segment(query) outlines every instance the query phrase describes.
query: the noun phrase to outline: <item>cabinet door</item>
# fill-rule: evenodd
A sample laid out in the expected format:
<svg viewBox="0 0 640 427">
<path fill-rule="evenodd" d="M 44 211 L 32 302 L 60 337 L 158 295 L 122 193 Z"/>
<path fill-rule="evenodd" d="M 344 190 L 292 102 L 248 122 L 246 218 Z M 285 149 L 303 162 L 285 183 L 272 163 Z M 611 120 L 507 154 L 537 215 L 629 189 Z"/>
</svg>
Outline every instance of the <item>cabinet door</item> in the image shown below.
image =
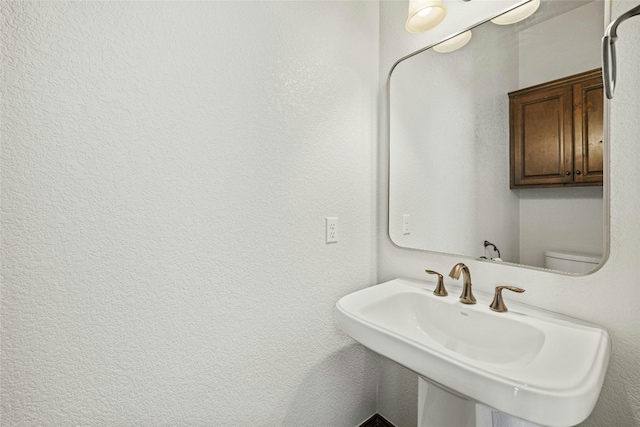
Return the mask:
<svg viewBox="0 0 640 427">
<path fill-rule="evenodd" d="M 601 78 L 596 77 L 573 85 L 574 101 L 574 183 L 602 183 L 603 179 L 603 86 Z"/>
<path fill-rule="evenodd" d="M 537 91 L 510 99 L 511 141 L 511 188 L 534 185 L 561 185 L 573 182 L 572 165 L 573 161 L 572 138 L 572 85 L 566 85 Z"/>
</svg>

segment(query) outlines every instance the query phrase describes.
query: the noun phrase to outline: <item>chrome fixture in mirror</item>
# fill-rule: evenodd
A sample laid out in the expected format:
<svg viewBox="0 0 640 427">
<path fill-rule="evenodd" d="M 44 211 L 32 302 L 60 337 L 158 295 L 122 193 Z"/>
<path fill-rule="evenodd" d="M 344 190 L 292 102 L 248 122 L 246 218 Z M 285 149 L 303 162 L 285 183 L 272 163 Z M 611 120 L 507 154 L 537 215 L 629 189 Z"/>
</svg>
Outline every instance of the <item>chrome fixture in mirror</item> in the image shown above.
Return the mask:
<svg viewBox="0 0 640 427">
<path fill-rule="evenodd" d="M 533 188 L 510 189 L 510 111 L 508 94 L 568 77 L 601 68 L 600 44 L 605 25 L 605 2 L 580 0 L 543 0 L 535 14 L 512 25 L 496 25 L 490 21 L 472 28 L 474 35 L 465 48 L 443 56 L 427 47 L 401 59 L 393 66 L 388 78 L 389 152 L 389 237 L 399 247 L 445 253 L 478 259 L 485 256 L 488 262 L 503 262 L 572 273 L 582 273 L 595 269 L 602 260 L 609 236 L 605 235 L 605 212 L 607 208 L 602 180 L 585 182 L 584 168 L 562 169 L 560 181 Z M 592 148 L 606 152 L 607 140 L 592 135 L 597 123 L 605 135 L 608 124 L 603 112 L 597 117 L 598 106 L 603 111 L 602 87 L 577 86 L 573 77 L 552 108 L 583 102 L 583 115 L 588 118 L 580 129 L 588 146 L 573 145 L 542 149 L 540 155 L 575 162 L 572 152 L 589 153 Z M 557 141 L 570 144 L 578 125 L 577 113 L 557 111 L 561 118 L 556 127 L 564 129 Z M 551 103 L 524 110 L 537 112 L 553 123 Z M 521 161 L 525 172 L 532 168 L 527 152 Z M 552 129 L 541 127 L 538 133 L 555 137 Z M 606 157 L 600 172 L 607 180 Z M 554 264 L 545 260 L 552 257 L 567 263 Z M 491 247 L 500 247 L 500 254 L 488 252 Z M 533 130 L 525 124 L 522 132 L 530 134 Z M 582 264 L 579 270 L 568 264 L 575 262 Z M 488 249 L 484 244 L 485 240 L 492 243 Z"/>
</svg>

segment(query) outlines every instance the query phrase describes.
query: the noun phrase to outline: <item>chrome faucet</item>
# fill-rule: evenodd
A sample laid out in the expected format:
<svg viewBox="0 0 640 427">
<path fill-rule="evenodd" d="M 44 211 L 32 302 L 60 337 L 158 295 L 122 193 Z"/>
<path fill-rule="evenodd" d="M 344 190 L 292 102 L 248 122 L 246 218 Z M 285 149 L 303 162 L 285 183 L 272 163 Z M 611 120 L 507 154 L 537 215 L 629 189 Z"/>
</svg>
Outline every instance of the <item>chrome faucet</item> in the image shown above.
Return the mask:
<svg viewBox="0 0 640 427">
<path fill-rule="evenodd" d="M 460 301 L 465 304 L 475 304 L 476 300 L 472 293 L 472 286 L 470 273 L 468 268 L 464 263 L 459 263 L 454 266 L 449 274 L 450 277 L 454 279 L 459 279 L 461 271 L 463 275 L 463 288 L 462 293 L 460 296 Z"/>
</svg>

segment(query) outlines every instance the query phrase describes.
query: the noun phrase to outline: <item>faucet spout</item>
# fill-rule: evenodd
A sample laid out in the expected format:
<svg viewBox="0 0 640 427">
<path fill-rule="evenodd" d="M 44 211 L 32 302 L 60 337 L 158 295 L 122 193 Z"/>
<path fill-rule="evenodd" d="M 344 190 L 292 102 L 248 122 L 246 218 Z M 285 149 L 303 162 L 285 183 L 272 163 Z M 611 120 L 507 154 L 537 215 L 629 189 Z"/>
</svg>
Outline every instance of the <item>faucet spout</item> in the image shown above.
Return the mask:
<svg viewBox="0 0 640 427">
<path fill-rule="evenodd" d="M 465 304 L 475 304 L 476 300 L 472 293 L 472 286 L 470 273 L 468 267 L 463 263 L 459 263 L 454 266 L 449 274 L 450 277 L 454 279 L 459 279 L 461 272 L 463 276 L 463 288 L 462 293 L 460 296 L 460 301 Z"/>
</svg>

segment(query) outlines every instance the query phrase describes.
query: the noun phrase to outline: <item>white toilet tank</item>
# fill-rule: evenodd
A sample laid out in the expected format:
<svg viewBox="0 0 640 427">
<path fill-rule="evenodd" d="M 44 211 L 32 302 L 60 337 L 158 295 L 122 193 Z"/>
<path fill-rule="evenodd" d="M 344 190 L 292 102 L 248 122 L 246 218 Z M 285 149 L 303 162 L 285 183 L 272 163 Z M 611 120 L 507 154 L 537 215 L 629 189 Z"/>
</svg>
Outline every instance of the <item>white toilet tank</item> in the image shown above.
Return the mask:
<svg viewBox="0 0 640 427">
<path fill-rule="evenodd" d="M 602 257 L 601 255 L 578 253 L 579 252 L 556 251 L 544 251 L 545 263 L 545 268 L 567 272 L 574 273 L 586 273 L 596 268 L 596 266 L 600 264 Z"/>
</svg>

